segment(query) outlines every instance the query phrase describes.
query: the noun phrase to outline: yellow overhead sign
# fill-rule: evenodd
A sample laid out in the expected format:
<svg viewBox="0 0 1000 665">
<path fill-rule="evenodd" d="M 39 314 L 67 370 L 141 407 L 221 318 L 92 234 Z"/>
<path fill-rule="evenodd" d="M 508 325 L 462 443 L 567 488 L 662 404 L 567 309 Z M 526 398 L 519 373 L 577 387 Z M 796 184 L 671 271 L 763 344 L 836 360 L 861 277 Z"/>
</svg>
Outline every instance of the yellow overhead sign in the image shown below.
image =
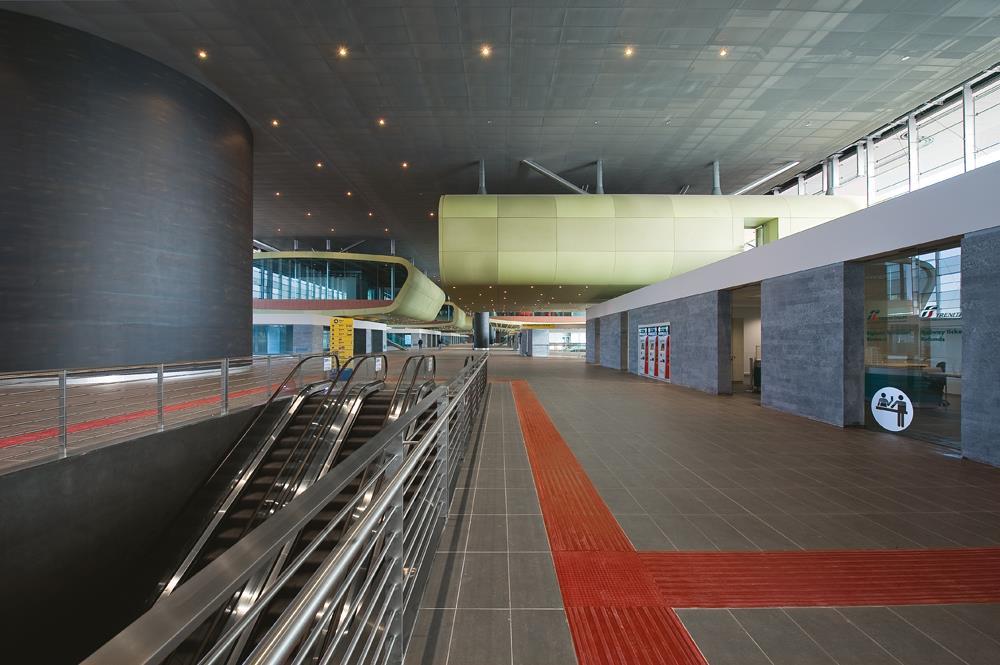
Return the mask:
<svg viewBox="0 0 1000 665">
<path fill-rule="evenodd" d="M 354 339 L 354 319 L 343 317 L 331 317 L 330 322 L 330 342 L 329 346 L 332 353 L 336 353 L 342 362 L 353 355 Z"/>
</svg>

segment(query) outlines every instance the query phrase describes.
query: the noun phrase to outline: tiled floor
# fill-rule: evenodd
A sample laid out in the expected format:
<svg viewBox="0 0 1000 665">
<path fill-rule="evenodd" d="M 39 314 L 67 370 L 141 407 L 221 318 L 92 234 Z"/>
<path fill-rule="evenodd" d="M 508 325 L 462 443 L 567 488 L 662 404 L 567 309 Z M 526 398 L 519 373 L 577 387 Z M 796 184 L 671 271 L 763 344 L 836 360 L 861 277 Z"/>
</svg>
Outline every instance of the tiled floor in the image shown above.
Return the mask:
<svg viewBox="0 0 1000 665">
<path fill-rule="evenodd" d="M 468 455 L 461 470 L 447 526 L 436 554 L 408 651 L 406 663 L 464 665 L 567 665 L 576 663 L 551 554 L 509 385 L 501 382 L 491 386 L 488 418 L 482 443 Z"/>
<path fill-rule="evenodd" d="M 490 362 L 491 379 L 525 378 L 637 550 L 721 550 L 725 551 L 984 547 L 1000 545 L 1000 470 L 961 460 L 927 444 L 857 429 L 843 430 L 762 408 L 753 400 L 711 396 L 566 359 L 529 359 L 495 352 Z M 486 438 L 469 461 L 453 505 L 454 518 L 442 542 L 407 663 L 573 663 L 574 659 L 537 502 L 508 386 L 494 383 Z M 831 608 L 680 610 L 679 615 L 711 665 L 892 663 L 896 665 L 1000 663 L 1000 605 L 968 605 Z"/>
</svg>

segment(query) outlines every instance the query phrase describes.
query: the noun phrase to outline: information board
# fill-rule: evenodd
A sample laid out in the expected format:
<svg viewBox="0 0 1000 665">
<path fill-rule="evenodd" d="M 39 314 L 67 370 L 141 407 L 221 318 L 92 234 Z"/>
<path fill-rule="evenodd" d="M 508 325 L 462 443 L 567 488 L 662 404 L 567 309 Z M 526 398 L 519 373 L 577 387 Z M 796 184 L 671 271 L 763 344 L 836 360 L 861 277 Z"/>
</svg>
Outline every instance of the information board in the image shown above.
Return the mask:
<svg viewBox="0 0 1000 665">
<path fill-rule="evenodd" d="M 337 317 L 330 318 L 330 352 L 338 355 L 342 364 L 347 359 L 354 355 L 354 325 L 353 318 Z"/>
</svg>

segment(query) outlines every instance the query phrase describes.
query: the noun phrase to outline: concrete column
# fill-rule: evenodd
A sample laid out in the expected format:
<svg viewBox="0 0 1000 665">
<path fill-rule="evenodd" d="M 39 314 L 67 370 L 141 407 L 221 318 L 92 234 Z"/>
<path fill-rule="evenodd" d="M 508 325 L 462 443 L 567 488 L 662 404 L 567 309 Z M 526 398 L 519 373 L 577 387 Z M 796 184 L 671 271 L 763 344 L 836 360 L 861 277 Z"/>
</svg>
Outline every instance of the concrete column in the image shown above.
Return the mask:
<svg viewBox="0 0 1000 665">
<path fill-rule="evenodd" d="M 762 405 L 839 426 L 864 424 L 864 270 L 861 264 L 839 263 L 762 281 L 761 315 L 762 341 Z"/>
<path fill-rule="evenodd" d="M 489 347 L 490 341 L 490 312 L 475 312 L 473 319 L 473 330 L 474 340 L 473 344 L 475 349 L 485 349 Z"/>
<path fill-rule="evenodd" d="M 1000 292 L 997 288 L 997 277 L 1000 267 L 1000 227 L 968 234 L 962 241 L 961 274 L 962 353 L 961 444 L 964 457 L 1000 466 L 1000 401 L 1000 337 L 996 334 L 1000 327 Z"/>
<path fill-rule="evenodd" d="M 718 160 L 712 162 L 713 172 L 713 180 L 712 195 L 721 195 L 722 193 L 721 187 L 720 164 Z"/>
</svg>

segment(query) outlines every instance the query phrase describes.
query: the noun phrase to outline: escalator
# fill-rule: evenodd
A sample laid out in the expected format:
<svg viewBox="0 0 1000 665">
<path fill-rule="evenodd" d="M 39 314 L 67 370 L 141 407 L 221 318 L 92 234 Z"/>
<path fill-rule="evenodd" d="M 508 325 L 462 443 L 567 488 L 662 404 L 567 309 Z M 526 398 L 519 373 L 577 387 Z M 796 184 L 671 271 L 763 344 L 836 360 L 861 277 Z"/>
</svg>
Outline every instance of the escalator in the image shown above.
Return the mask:
<svg viewBox="0 0 1000 665">
<path fill-rule="evenodd" d="M 408 359 L 395 386 L 386 384 L 385 356 L 361 356 L 350 359 L 334 379 L 308 385 L 291 402 L 252 461 L 244 467 L 199 539 L 163 589 L 166 596 L 354 452 L 418 400 L 414 398 L 433 389 L 433 357 L 415 356 Z M 276 558 L 272 567 L 247 582 L 230 601 L 206 620 L 175 650 L 167 662 L 179 665 L 198 662 L 217 644 L 218 638 L 242 618 L 244 609 L 269 591 L 287 563 L 296 559 L 363 487 L 367 477 L 359 476 L 328 504 Z M 290 580 L 281 586 L 254 620 L 252 630 L 243 631 L 242 638 L 223 653 L 247 652 L 259 640 L 355 521 L 349 518 L 327 535 Z M 355 513 L 363 512 L 363 503 L 352 508 Z"/>
</svg>

